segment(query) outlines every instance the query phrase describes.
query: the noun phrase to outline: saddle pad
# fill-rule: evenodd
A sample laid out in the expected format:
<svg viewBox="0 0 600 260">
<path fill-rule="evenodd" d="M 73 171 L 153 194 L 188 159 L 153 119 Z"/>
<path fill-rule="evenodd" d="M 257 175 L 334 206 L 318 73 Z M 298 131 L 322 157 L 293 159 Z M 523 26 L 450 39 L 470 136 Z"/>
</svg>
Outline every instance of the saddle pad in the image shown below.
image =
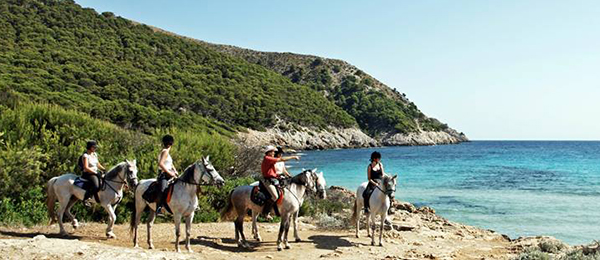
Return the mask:
<svg viewBox="0 0 600 260">
<path fill-rule="evenodd" d="M 172 185 L 171 183 L 167 189 L 167 194 L 166 203 L 170 203 L 174 188 L 174 183 L 172 183 Z"/>
<path fill-rule="evenodd" d="M 81 177 L 76 177 L 74 181 L 74 185 L 85 190 L 86 190 L 87 182 L 86 180 L 79 178 Z"/>
<path fill-rule="evenodd" d="M 151 183 L 147 190 L 143 193 L 142 198 L 148 202 L 151 203 L 157 202 L 158 200 L 158 192 L 159 186 L 157 182 L 156 181 L 152 183 Z"/>
<path fill-rule="evenodd" d="M 265 186 L 261 183 L 258 184 L 260 185 L 253 187 L 250 197 L 251 195 L 251 200 L 255 203 L 260 206 L 264 206 L 267 200 L 270 200 L 272 196 L 270 194 Z M 278 200 L 276 202 L 277 206 L 281 204 L 283 200 L 283 194 L 284 194 L 283 190 L 279 187 L 277 187 L 278 196 Z"/>
</svg>

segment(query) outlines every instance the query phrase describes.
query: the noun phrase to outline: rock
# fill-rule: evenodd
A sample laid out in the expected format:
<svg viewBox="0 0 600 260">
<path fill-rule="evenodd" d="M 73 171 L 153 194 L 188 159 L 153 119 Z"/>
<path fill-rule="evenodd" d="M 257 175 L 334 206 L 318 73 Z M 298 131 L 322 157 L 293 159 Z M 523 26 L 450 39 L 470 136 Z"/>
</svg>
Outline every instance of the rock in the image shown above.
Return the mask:
<svg viewBox="0 0 600 260">
<path fill-rule="evenodd" d="M 399 231 L 411 231 L 417 227 L 413 226 L 412 226 L 400 224 L 392 224 L 393 229 Z"/>
<path fill-rule="evenodd" d="M 448 144 L 452 144 L 469 141 L 465 135 L 461 134 L 454 130 L 450 128 L 444 131 L 425 131 L 409 133 L 399 133 L 385 134 L 380 136 L 376 139 L 380 141 L 382 145 L 387 146 L 398 146 L 425 145 Z"/>
<path fill-rule="evenodd" d="M 250 129 L 245 133 L 240 131 L 238 134 L 239 139 L 250 146 L 264 146 L 269 144 L 273 144 L 293 149 L 307 150 L 318 149 L 349 148 L 368 147 L 379 146 L 378 142 L 364 133 L 359 129 L 355 127 L 351 128 L 345 128 L 329 127 L 326 129 L 316 129 L 298 126 L 295 126 L 294 129 L 288 129 L 287 123 L 282 120 L 278 120 L 275 127 L 262 131 L 258 131 Z"/>
<path fill-rule="evenodd" d="M 37 240 L 35 241 L 40 240 L 46 239 L 48 238 L 43 235 L 35 235 L 37 236 L 33 237 L 33 240 Z"/>
<path fill-rule="evenodd" d="M 76 253 L 77 255 L 81 256 L 85 254 L 82 250 L 78 250 Z"/>
</svg>

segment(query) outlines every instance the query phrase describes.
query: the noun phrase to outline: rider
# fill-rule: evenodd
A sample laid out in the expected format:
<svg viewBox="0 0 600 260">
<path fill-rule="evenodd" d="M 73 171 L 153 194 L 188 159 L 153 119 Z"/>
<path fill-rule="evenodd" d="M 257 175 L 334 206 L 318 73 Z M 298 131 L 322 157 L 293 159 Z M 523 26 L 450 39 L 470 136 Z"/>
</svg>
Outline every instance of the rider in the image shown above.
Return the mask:
<svg viewBox="0 0 600 260">
<path fill-rule="evenodd" d="M 267 214 L 278 199 L 277 188 L 274 186 L 279 185 L 279 176 L 277 173 L 275 166 L 276 163 L 291 160 L 291 159 L 300 160 L 299 156 L 280 157 L 278 158 L 274 157 L 275 153 L 278 149 L 270 145 L 265 148 L 265 155 L 261 164 L 262 180 L 263 184 L 267 189 L 271 196 L 272 201 L 267 201 L 263 209 L 263 215 L 267 216 Z"/>
<path fill-rule="evenodd" d="M 285 177 L 290 178 L 291 176 L 289 172 L 288 172 L 284 161 L 280 161 L 276 163 L 275 164 L 275 170 L 277 175 L 280 176 L 284 175 Z M 274 157 L 280 159 L 278 158 L 282 158 L 284 153 L 283 149 L 281 147 L 277 147 L 277 151 L 275 151 Z"/>
<path fill-rule="evenodd" d="M 92 185 L 91 189 L 87 190 L 84 197 L 84 203 L 87 207 L 91 204 L 87 201 L 90 197 L 95 196 L 98 201 L 97 194 L 100 187 L 100 183 L 101 173 L 99 170 L 105 171 L 105 167 L 101 165 L 98 159 L 98 155 L 96 153 L 98 146 L 96 140 L 89 140 L 86 144 L 86 152 L 82 156 L 82 165 L 83 171 L 82 178 L 88 180 L 91 185 Z"/>
<path fill-rule="evenodd" d="M 381 162 L 381 154 L 375 150 L 371 155 L 370 163 L 367 168 L 367 174 L 369 183 L 363 193 L 364 203 L 364 208 L 365 212 L 369 213 L 369 200 L 371 195 L 376 187 L 380 187 L 384 175 L 385 175 L 382 163 Z"/>
<path fill-rule="evenodd" d="M 168 182 L 174 178 L 176 178 L 178 175 L 169 152 L 174 142 L 174 137 L 170 135 L 166 135 L 162 137 L 163 148 L 158 157 L 159 170 L 159 174 L 157 180 L 159 187 L 158 196 L 159 200 L 157 203 L 156 214 L 160 214 L 162 207 L 164 203 L 164 192 L 168 186 Z"/>
</svg>

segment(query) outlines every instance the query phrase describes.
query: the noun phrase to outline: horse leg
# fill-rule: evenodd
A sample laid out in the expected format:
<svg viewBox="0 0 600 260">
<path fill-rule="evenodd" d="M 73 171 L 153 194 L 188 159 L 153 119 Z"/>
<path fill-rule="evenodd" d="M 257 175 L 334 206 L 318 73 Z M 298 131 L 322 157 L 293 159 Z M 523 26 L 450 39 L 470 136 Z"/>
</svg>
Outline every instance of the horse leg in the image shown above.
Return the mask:
<svg viewBox="0 0 600 260">
<path fill-rule="evenodd" d="M 190 215 L 187 216 L 185 221 L 186 229 L 186 248 L 188 252 L 192 253 L 193 251 L 191 248 L 190 242 L 191 230 L 192 222 L 194 215 L 194 211 L 192 211 Z"/>
<path fill-rule="evenodd" d="M 176 252 L 182 252 L 180 251 L 179 242 L 180 232 L 181 216 L 182 218 L 181 213 L 174 213 L 173 218 L 174 218 L 175 228 L 175 237 L 176 235 L 175 244 Z"/>
<path fill-rule="evenodd" d="M 356 220 L 356 230 L 355 234 L 356 238 L 359 238 L 360 220 L 362 213 L 362 208 L 360 204 L 359 206 L 358 200 L 359 199 L 357 199 L 355 207 L 356 217 L 355 222 Z"/>
<path fill-rule="evenodd" d="M 371 234 L 371 217 L 372 215 L 370 211 L 369 213 L 365 213 L 366 219 L 366 225 L 367 233 L 367 237 L 372 237 Z"/>
<path fill-rule="evenodd" d="M 78 200 L 75 196 L 71 196 L 71 197 L 66 208 L 65 215 L 66 213 L 67 217 L 71 220 L 71 223 L 74 229 L 76 229 L 80 226 L 79 225 L 78 221 L 71 212 L 72 205 L 73 206 Z"/>
<path fill-rule="evenodd" d="M 133 236 L 134 248 L 139 248 L 138 237 L 138 226 L 140 223 L 141 219 L 141 215 L 146 205 L 144 202 L 139 203 L 139 199 L 134 201 L 135 205 L 135 218 L 133 219 L 133 223 L 131 223 L 131 225 Z"/>
<path fill-rule="evenodd" d="M 280 251 L 282 250 L 282 245 L 283 237 L 285 229 L 285 224 L 288 220 L 288 216 L 286 215 L 282 215 L 281 220 L 278 236 L 277 243 L 277 250 Z"/>
<path fill-rule="evenodd" d="M 152 237 L 152 227 L 154 223 L 156 216 L 155 210 L 150 209 L 148 218 L 147 227 L 147 242 L 150 250 L 155 248 L 153 244 Z"/>
<path fill-rule="evenodd" d="M 243 248 L 249 248 L 249 246 L 246 240 L 245 236 L 243 232 L 243 224 L 244 214 L 238 214 L 238 216 L 235 221 L 236 233 L 240 235 L 236 237 L 239 239 L 237 240 L 238 246 L 242 247 Z"/>
<path fill-rule="evenodd" d="M 376 219 L 371 219 L 372 224 L 371 225 L 369 228 L 372 231 L 370 235 L 371 237 L 371 245 L 374 246 L 375 244 L 375 230 L 376 226 L 375 224 L 375 220 Z M 375 215 L 371 213 L 369 213 L 369 218 L 373 217 L 374 218 Z"/>
<path fill-rule="evenodd" d="M 290 222 L 292 222 L 292 216 L 289 216 L 288 214 L 288 219 L 285 226 L 284 239 L 284 243 L 285 249 L 290 249 L 291 247 L 288 241 L 288 235 L 290 227 Z"/>
<path fill-rule="evenodd" d="M 113 227 L 116 220 L 116 215 L 112 206 L 111 206 L 109 202 L 108 204 L 102 205 L 107 212 L 109 216 L 109 222 L 106 230 L 106 234 L 107 238 L 111 239 L 115 239 L 117 238 L 113 231 Z"/>
<path fill-rule="evenodd" d="M 302 241 L 298 234 L 297 224 L 298 220 L 298 216 L 299 212 L 298 210 L 293 216 L 293 220 L 294 234 L 295 240 L 296 242 L 300 242 Z"/>
<path fill-rule="evenodd" d="M 258 212 L 252 210 L 252 229 L 253 235 L 256 240 L 260 242 L 262 240 L 259 234 L 257 224 L 257 220 Z"/>
<path fill-rule="evenodd" d="M 62 199 L 59 198 L 59 206 L 60 204 L 57 214 L 58 222 L 60 230 L 60 233 L 58 233 L 62 236 L 67 236 L 68 234 L 64 227 L 63 221 L 63 217 L 65 212 L 67 208 L 68 202 L 64 198 Z"/>
<path fill-rule="evenodd" d="M 380 221 L 380 229 L 379 242 L 379 246 L 383 246 L 382 241 L 383 227 L 385 219 L 387 214 L 387 210 L 386 210 L 382 212 L 380 216 L 381 220 Z"/>
</svg>

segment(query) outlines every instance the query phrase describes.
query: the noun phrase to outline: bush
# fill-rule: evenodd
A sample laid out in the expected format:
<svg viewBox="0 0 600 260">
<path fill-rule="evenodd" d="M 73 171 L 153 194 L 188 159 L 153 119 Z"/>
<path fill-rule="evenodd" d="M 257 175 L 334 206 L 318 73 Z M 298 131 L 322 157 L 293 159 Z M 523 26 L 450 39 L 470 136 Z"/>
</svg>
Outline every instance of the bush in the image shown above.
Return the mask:
<svg viewBox="0 0 600 260">
<path fill-rule="evenodd" d="M 155 178 L 157 173 L 157 156 L 160 150 L 160 138 L 167 132 L 172 134 L 176 139 L 173 155 L 176 165 L 181 171 L 203 156 L 210 155 L 212 163 L 220 173 L 227 173 L 233 162 L 236 150 L 227 138 L 215 133 L 195 132 L 173 128 L 166 130 L 156 130 L 153 135 L 123 129 L 110 123 L 94 119 L 85 114 L 50 105 L 23 102 L 0 111 L 0 179 L 0 195 L 2 199 L 0 207 L 1 224 L 18 224 L 31 225 L 47 221 L 44 201 L 46 183 L 50 178 L 72 171 L 80 154 L 85 150 L 85 142 L 89 139 L 97 139 L 101 147 L 98 152 L 102 163 L 108 167 L 127 159 L 137 159 L 140 179 Z M 219 207 L 234 184 L 248 183 L 249 179 L 229 181 L 224 189 L 219 189 L 207 187 L 205 192 L 201 197 L 200 210 L 196 221 L 214 221 L 218 216 Z M 71 211 L 81 220 L 102 221 L 108 218 L 102 207 L 96 206 L 90 210 L 77 203 Z M 116 207 L 117 223 L 121 223 L 127 220 L 133 207 L 131 192 L 126 192 L 120 207 Z"/>
<path fill-rule="evenodd" d="M 515 259 L 520 260 L 547 260 L 551 259 L 549 254 L 541 251 L 539 248 L 535 247 L 531 247 L 526 249 Z"/>
</svg>

